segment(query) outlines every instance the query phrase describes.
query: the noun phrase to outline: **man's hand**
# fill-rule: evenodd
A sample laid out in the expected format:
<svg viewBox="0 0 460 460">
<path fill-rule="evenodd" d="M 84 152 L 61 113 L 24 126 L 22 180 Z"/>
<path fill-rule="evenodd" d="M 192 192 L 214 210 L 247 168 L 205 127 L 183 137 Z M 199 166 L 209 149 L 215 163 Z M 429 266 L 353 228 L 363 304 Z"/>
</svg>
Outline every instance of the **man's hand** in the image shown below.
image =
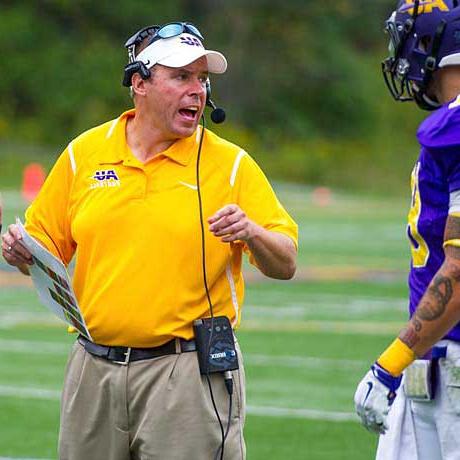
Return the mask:
<svg viewBox="0 0 460 460">
<path fill-rule="evenodd" d="M 16 267 L 25 274 L 28 274 L 28 270 L 27 266 L 33 264 L 32 255 L 21 243 L 22 237 L 18 226 L 14 224 L 9 226 L 7 232 L 2 235 L 2 255 L 8 264 Z"/>
<path fill-rule="evenodd" d="M 208 218 L 209 230 L 217 237 L 222 237 L 221 242 L 232 242 L 238 240 L 244 241 L 246 242 L 256 235 L 262 228 L 249 219 L 237 204 L 229 204 L 220 209 L 212 216 Z"/>
<path fill-rule="evenodd" d="M 295 261 L 297 252 L 296 246 L 290 237 L 281 233 L 267 230 L 247 217 L 243 210 L 237 204 L 228 204 L 220 209 L 212 216 L 208 220 L 210 232 L 224 243 L 229 243 L 239 240 L 245 242 L 254 259 L 256 266 L 267 276 L 277 279 L 289 279 L 293 277 L 296 267 Z"/>
<path fill-rule="evenodd" d="M 396 391 L 400 385 L 402 377 L 394 377 L 376 363 L 375 363 L 361 381 L 358 386 L 354 398 L 356 411 L 362 423 L 369 431 L 384 434 L 388 427 L 386 419 L 391 406 L 396 396 Z"/>
</svg>

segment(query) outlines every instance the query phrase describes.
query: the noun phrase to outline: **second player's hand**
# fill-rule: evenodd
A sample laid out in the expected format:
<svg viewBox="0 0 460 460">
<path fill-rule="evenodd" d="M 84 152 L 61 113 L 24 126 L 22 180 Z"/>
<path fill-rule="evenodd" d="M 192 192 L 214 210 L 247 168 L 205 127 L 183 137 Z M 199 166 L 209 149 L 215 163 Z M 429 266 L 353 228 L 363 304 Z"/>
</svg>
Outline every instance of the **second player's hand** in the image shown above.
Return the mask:
<svg viewBox="0 0 460 460">
<path fill-rule="evenodd" d="M 208 218 L 209 230 L 217 237 L 221 237 L 221 242 L 232 242 L 238 240 L 247 241 L 254 237 L 258 233 L 259 226 L 249 219 L 241 208 L 235 204 L 229 204 L 220 209 L 212 216 Z"/>
<path fill-rule="evenodd" d="M 401 376 L 395 377 L 390 374 L 377 363 L 373 364 L 370 369 L 358 385 L 354 398 L 355 406 L 357 414 L 360 418 L 362 423 L 369 431 L 377 433 L 383 434 L 388 430 L 387 417 L 390 408 L 396 397 L 396 393 L 401 383 Z"/>
</svg>

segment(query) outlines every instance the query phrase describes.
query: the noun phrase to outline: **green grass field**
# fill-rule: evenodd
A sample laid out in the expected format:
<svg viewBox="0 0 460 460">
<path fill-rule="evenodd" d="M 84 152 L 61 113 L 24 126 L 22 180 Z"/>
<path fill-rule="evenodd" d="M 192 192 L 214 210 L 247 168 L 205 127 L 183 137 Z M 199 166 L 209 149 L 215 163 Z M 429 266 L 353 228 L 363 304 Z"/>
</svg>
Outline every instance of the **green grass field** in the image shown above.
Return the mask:
<svg viewBox="0 0 460 460">
<path fill-rule="evenodd" d="M 284 459 L 335 460 L 340 459 L 367 460 L 373 458 L 377 439 L 360 426 L 353 412 L 353 396 L 356 384 L 383 347 L 392 340 L 406 318 L 406 289 L 405 274 L 409 256 L 405 238 L 406 201 L 395 198 L 364 197 L 333 193 L 329 206 L 316 205 L 311 188 L 277 185 L 280 198 L 299 223 L 300 233 L 299 270 L 296 279 L 290 282 L 269 281 L 258 277 L 248 268 L 247 291 L 242 324 L 238 334 L 245 358 L 248 412 L 245 433 L 249 460 Z M 56 459 L 60 392 L 67 352 L 73 339 L 61 324 L 39 304 L 32 288 L 8 286 L 6 272 L 0 271 L 0 370 L 0 459 L 9 458 Z M 24 205 L 16 192 L 4 192 L 3 199 L 6 209 L 4 223 L 11 223 L 15 215 L 22 216 Z"/>
</svg>

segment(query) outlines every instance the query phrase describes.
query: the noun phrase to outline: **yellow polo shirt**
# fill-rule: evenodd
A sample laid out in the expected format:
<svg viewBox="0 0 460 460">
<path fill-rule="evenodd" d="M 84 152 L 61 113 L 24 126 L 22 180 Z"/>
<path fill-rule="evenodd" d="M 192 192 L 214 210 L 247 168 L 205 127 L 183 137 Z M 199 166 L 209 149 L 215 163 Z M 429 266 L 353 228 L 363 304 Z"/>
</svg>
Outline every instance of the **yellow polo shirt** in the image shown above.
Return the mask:
<svg viewBox="0 0 460 460">
<path fill-rule="evenodd" d="M 140 347 L 157 346 L 175 337 L 193 338 L 192 321 L 210 314 L 203 282 L 201 236 L 196 178 L 196 164 L 201 125 L 192 136 L 180 140 L 145 164 L 135 158 L 126 143 L 125 129 L 127 118 L 135 115 L 131 109 L 114 120 L 85 132 L 70 143 L 56 162 L 38 196 L 26 213 L 26 230 L 67 265 L 75 254 L 74 290 L 87 325 L 94 341 L 101 344 Z M 266 177 L 250 156 L 238 147 L 205 130 L 200 163 L 200 181 L 205 229 L 206 267 L 208 285 L 215 315 L 226 315 L 236 328 L 239 324 L 245 285 L 241 271 L 242 252 L 247 249 L 243 243 L 223 243 L 209 231 L 206 220 L 225 204 L 237 203 L 252 220 L 267 229 L 286 234 L 297 244 L 297 226 L 278 201 Z"/>
</svg>

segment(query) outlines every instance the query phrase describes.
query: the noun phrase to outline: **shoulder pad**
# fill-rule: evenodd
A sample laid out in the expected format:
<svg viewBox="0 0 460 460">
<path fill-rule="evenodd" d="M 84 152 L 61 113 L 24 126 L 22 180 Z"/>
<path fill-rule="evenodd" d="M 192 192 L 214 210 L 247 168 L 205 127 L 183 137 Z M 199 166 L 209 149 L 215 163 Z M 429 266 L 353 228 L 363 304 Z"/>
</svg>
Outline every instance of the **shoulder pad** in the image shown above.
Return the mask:
<svg viewBox="0 0 460 460">
<path fill-rule="evenodd" d="M 417 135 L 418 141 L 422 146 L 431 150 L 437 150 L 448 149 L 454 147 L 460 147 L 460 95 L 452 102 L 441 107 L 423 121 L 418 130 Z"/>
</svg>

